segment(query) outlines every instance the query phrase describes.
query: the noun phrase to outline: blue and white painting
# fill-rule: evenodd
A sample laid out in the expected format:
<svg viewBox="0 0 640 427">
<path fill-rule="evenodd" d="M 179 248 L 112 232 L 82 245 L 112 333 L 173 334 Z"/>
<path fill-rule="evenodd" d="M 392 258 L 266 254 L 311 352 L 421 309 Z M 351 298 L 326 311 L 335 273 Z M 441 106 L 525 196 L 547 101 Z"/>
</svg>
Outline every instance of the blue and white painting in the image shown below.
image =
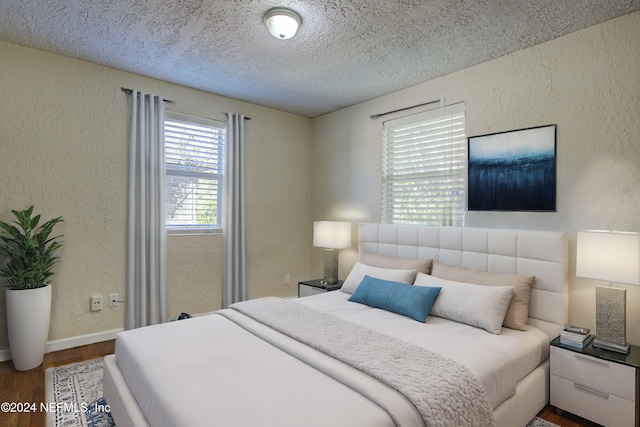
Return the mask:
<svg viewBox="0 0 640 427">
<path fill-rule="evenodd" d="M 533 211 L 556 211 L 556 164 L 555 159 L 556 137 L 556 125 L 545 126 L 468 138 L 468 210 Z"/>
</svg>

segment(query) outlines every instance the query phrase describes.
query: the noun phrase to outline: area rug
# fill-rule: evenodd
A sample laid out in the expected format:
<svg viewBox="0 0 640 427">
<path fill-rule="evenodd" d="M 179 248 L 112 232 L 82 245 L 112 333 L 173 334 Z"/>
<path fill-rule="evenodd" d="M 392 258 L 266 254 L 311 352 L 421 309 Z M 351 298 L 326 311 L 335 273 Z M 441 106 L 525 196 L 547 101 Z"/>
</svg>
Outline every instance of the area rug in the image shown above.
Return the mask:
<svg viewBox="0 0 640 427">
<path fill-rule="evenodd" d="M 87 361 L 46 369 L 45 374 L 45 395 L 47 408 L 46 415 L 47 427 L 110 427 L 115 425 L 103 396 L 102 378 L 103 374 L 103 358 L 98 358 Z"/>
<path fill-rule="evenodd" d="M 559 426 L 555 424 L 540 418 L 536 417 L 531 421 L 527 424 L 527 427 L 559 427 Z"/>
<path fill-rule="evenodd" d="M 111 427 L 115 425 L 103 396 L 102 374 L 103 370 L 103 358 L 98 358 L 93 360 L 47 369 L 45 373 L 46 387 L 46 402 L 51 410 L 47 412 L 47 427 Z M 557 425 L 536 417 L 526 427 L 558 427 Z"/>
</svg>

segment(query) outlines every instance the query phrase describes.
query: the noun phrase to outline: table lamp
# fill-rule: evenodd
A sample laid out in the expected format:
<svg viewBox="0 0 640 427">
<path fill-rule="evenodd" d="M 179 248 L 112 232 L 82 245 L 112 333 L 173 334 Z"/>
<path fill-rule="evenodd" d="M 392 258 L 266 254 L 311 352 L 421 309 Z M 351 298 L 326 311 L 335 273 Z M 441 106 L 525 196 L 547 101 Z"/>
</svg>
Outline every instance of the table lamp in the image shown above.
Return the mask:
<svg viewBox="0 0 640 427">
<path fill-rule="evenodd" d="M 577 232 L 577 247 L 576 276 L 586 278 L 609 281 L 609 287 L 601 286 L 596 286 L 596 335 L 592 346 L 627 354 L 630 346 L 626 343 L 625 331 L 626 317 L 626 290 L 612 287 L 611 282 L 635 285 L 640 285 L 640 233 L 596 230 Z"/>
<path fill-rule="evenodd" d="M 351 223 L 347 222 L 325 221 L 315 221 L 313 225 L 313 246 L 325 248 L 324 259 L 324 275 L 323 284 L 334 284 L 338 282 L 338 249 L 346 248 L 351 246 Z"/>
</svg>

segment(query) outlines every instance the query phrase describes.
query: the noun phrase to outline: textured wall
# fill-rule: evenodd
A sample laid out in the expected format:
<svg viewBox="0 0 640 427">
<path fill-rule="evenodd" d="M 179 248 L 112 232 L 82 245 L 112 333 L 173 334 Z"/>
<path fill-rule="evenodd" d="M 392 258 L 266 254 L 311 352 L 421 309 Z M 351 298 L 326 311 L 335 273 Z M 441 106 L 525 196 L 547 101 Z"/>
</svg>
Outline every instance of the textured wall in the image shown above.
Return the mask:
<svg viewBox="0 0 640 427">
<path fill-rule="evenodd" d="M 314 119 L 314 157 L 312 219 L 349 219 L 353 221 L 380 221 L 381 119 L 371 120 L 370 115 L 442 98 L 446 104 L 466 102 L 466 135 L 478 135 L 547 124 L 557 124 L 557 213 L 467 213 L 466 225 L 505 228 L 560 230 L 570 232 L 571 275 L 570 322 L 595 328 L 595 285 L 600 282 L 575 278 L 575 234 L 577 230 L 597 228 L 640 231 L 640 86 L 638 72 L 640 65 L 640 13 L 634 13 L 486 63 L 365 103 Z M 627 289 L 628 340 L 640 345 L 640 310 L 640 287 L 621 285 Z M 345 276 L 355 258 L 355 247 L 341 252 L 341 277 Z M 312 272 L 321 273 L 321 253 L 312 251 Z"/>
<path fill-rule="evenodd" d="M 224 121 L 223 111 L 242 112 L 253 119 L 247 123 L 247 227 L 249 294 L 253 297 L 268 295 L 296 295 L 296 285 L 284 286 L 284 274 L 290 274 L 292 283 L 308 277 L 311 241 L 310 198 L 311 123 L 309 119 L 104 67 L 6 43 L 0 43 L 0 183 L 0 215 L 4 221 L 11 219 L 10 209 L 22 209 L 34 204 L 44 218 L 62 215 L 65 221 L 57 231 L 65 235 L 60 263 L 53 278 L 53 305 L 49 340 L 56 340 L 122 328 L 124 307 L 105 308 L 100 312 L 89 312 L 89 298 L 92 294 L 117 292 L 124 296 L 125 264 L 125 231 L 127 191 L 127 96 L 120 90 L 121 86 L 158 93 L 173 101 L 167 109 Z M 202 313 L 219 309 L 221 300 L 222 235 L 218 234 L 191 236 L 169 236 L 168 241 L 168 315 L 175 316 L 181 312 Z M 7 348 L 4 292 L 0 292 L 0 350 Z"/>
</svg>

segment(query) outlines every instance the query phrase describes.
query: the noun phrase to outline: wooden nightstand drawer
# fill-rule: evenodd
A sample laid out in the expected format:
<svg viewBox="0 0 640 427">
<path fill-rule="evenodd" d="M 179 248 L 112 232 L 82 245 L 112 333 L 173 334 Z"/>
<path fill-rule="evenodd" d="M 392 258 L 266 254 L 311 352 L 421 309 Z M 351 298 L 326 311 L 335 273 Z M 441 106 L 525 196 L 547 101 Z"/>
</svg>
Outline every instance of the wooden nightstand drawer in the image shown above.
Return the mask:
<svg viewBox="0 0 640 427">
<path fill-rule="evenodd" d="M 608 394 L 597 390 L 593 390 L 569 380 L 555 375 L 551 375 L 550 386 L 552 391 L 550 404 L 554 406 L 588 419 L 608 427 L 630 427 L 635 425 L 635 401 L 624 399 L 613 394 Z"/>
<path fill-rule="evenodd" d="M 632 402 L 636 400 L 636 372 L 635 368 L 621 364 L 552 346 L 550 368 L 552 375 L 564 378 L 578 385 L 606 394 L 611 394 Z"/>
</svg>

